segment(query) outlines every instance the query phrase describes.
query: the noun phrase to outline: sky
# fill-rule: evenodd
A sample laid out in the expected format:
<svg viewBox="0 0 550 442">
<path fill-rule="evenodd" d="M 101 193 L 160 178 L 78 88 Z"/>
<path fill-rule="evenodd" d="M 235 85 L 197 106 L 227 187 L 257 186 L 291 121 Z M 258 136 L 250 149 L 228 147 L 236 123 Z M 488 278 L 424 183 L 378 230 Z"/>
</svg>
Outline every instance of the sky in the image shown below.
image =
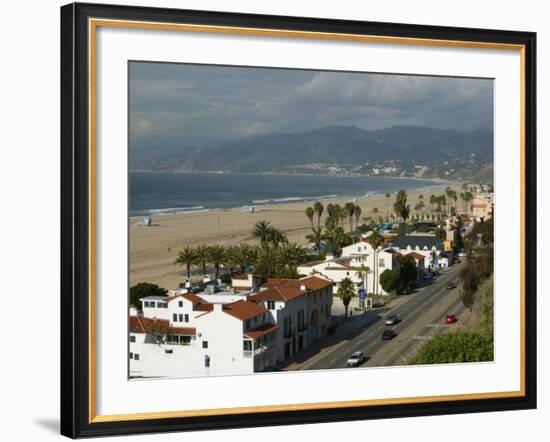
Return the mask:
<svg viewBox="0 0 550 442">
<path fill-rule="evenodd" d="M 329 125 L 354 125 L 369 130 L 401 125 L 421 125 L 435 128 L 468 131 L 493 128 L 493 81 L 489 79 L 478 79 L 301 70 L 164 63 L 131 62 L 129 70 L 130 116 L 130 148 L 153 148 L 161 146 L 203 147 L 263 134 L 303 132 Z"/>
</svg>

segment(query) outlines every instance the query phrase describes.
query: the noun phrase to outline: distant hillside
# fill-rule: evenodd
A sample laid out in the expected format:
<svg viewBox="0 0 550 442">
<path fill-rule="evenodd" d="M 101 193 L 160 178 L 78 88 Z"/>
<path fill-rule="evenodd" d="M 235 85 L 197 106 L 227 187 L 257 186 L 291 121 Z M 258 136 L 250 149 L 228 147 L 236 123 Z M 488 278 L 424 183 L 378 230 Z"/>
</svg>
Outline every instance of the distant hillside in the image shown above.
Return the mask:
<svg viewBox="0 0 550 442">
<path fill-rule="evenodd" d="M 225 171 L 249 173 L 258 172 L 275 172 L 287 166 L 316 163 L 357 164 L 396 160 L 406 163 L 422 164 L 459 158 L 475 158 L 476 163 L 483 163 L 491 161 L 493 153 L 493 135 L 491 130 L 479 130 L 469 133 L 452 130 L 443 130 L 417 126 L 396 126 L 384 129 L 368 131 L 355 126 L 327 126 L 314 130 L 300 133 L 263 135 L 223 144 L 213 147 L 177 154 L 172 153 L 164 158 L 158 158 L 150 167 L 157 170 L 184 170 Z"/>
</svg>

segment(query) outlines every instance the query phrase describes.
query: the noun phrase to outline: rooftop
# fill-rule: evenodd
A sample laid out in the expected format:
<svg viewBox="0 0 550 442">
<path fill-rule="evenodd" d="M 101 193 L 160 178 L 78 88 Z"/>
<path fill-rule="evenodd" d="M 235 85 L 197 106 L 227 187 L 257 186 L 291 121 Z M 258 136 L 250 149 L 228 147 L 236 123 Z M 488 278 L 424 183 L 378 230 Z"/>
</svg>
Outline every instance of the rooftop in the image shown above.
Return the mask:
<svg viewBox="0 0 550 442">
<path fill-rule="evenodd" d="M 244 336 L 254 340 L 273 332 L 275 332 L 278 328 L 275 324 L 267 323 L 264 324 L 256 328 L 248 330 L 244 333 Z"/>
<path fill-rule="evenodd" d="M 396 247 L 400 249 L 405 249 L 409 246 L 413 249 L 418 246 L 421 250 L 425 247 L 430 250 L 433 246 L 437 249 L 442 249 L 443 245 L 442 240 L 436 236 L 428 235 L 401 235 L 392 243 L 392 247 Z"/>
<path fill-rule="evenodd" d="M 223 312 L 224 312 L 240 320 L 244 321 L 264 313 L 268 311 L 267 310 L 253 302 L 245 301 L 240 300 L 234 303 L 226 304 L 223 307 Z"/>
</svg>

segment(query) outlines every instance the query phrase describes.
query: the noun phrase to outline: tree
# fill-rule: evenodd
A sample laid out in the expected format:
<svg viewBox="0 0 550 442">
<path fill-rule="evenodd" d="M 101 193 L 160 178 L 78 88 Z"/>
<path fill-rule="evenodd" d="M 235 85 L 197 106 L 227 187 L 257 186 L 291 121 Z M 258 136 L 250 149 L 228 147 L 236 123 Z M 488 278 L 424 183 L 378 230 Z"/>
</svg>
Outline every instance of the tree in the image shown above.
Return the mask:
<svg viewBox="0 0 550 442">
<path fill-rule="evenodd" d="M 268 241 L 271 229 L 271 225 L 269 221 L 261 220 L 256 222 L 251 233 L 255 238 L 259 239 L 262 244 Z"/>
<path fill-rule="evenodd" d="M 307 207 L 305 210 L 306 217 L 307 217 L 311 224 L 311 228 L 314 228 L 313 220 L 314 216 L 315 213 L 313 208 L 311 207 Z"/>
<path fill-rule="evenodd" d="M 340 282 L 338 290 L 338 295 L 342 302 L 345 308 L 345 316 L 348 317 L 348 307 L 352 299 L 356 295 L 355 285 L 349 277 L 346 277 Z"/>
<path fill-rule="evenodd" d="M 404 190 L 400 190 L 396 195 L 396 199 L 394 205 L 394 211 L 396 215 L 401 217 L 405 224 L 408 217 L 409 217 L 410 209 L 409 205 L 407 203 L 407 195 Z"/>
<path fill-rule="evenodd" d="M 363 289 L 367 291 L 367 276 L 369 271 L 370 271 L 369 267 L 364 265 L 365 264 L 361 264 L 359 268 L 356 272 L 356 276 L 362 280 L 363 282 Z"/>
<path fill-rule="evenodd" d="M 174 263 L 181 266 L 185 265 L 187 272 L 187 278 L 190 279 L 191 275 L 191 267 L 197 263 L 197 255 L 195 249 L 189 246 L 185 246 L 184 249 L 179 252 L 176 259 Z"/>
<path fill-rule="evenodd" d="M 354 210 L 355 222 L 355 229 L 356 231 L 358 227 L 358 223 L 362 213 L 362 210 L 360 206 L 358 205 L 356 205 Z"/>
<path fill-rule="evenodd" d="M 391 196 L 390 193 L 386 193 L 385 196 L 385 197 L 387 201 L 387 215 L 386 219 L 388 223 L 389 220 L 389 208 L 390 200 Z"/>
<path fill-rule="evenodd" d="M 344 207 L 344 209 L 348 219 L 350 228 L 350 234 L 353 230 L 353 225 L 354 213 L 356 205 L 352 202 L 347 202 Z"/>
<path fill-rule="evenodd" d="M 373 280 L 373 293 L 377 294 L 377 283 L 376 285 L 378 270 L 378 262 L 377 257 L 378 249 L 384 240 L 381 234 L 377 231 L 372 231 L 372 233 L 367 237 L 366 241 L 373 247 L 374 251 L 374 266 L 373 273 L 374 271 Z"/>
<path fill-rule="evenodd" d="M 399 278 L 403 286 L 410 282 L 415 280 L 418 274 L 415 260 L 410 256 L 406 255 L 404 256 L 400 256 L 398 260 L 399 262 Z"/>
<path fill-rule="evenodd" d="M 393 291 L 396 287 L 399 276 L 398 272 L 387 269 L 380 275 L 380 283 L 384 291 L 389 293 L 389 292 Z"/>
<path fill-rule="evenodd" d="M 312 232 L 311 233 L 306 235 L 306 239 L 310 242 L 315 244 L 315 247 L 317 251 L 321 251 L 321 245 L 323 237 L 323 234 L 322 229 L 312 228 Z"/>
<path fill-rule="evenodd" d="M 197 263 L 201 265 L 202 271 L 204 276 L 206 273 L 206 268 L 208 261 L 209 252 L 209 248 L 208 246 L 203 244 L 204 245 L 200 245 L 195 248 L 196 259 Z"/>
<path fill-rule="evenodd" d="M 209 248 L 209 262 L 214 266 L 215 270 L 215 279 L 219 278 L 220 274 L 220 266 L 226 262 L 227 254 L 226 250 L 223 246 L 219 245 L 214 245 Z"/>
<path fill-rule="evenodd" d="M 315 202 L 313 207 L 314 211 L 317 216 L 317 229 L 319 229 L 320 231 L 321 225 L 321 218 L 324 211 L 324 207 L 322 203 L 318 201 L 316 202 Z"/>
<path fill-rule="evenodd" d="M 144 298 L 148 296 L 166 296 L 167 290 L 155 284 L 145 282 L 141 282 L 131 287 L 129 293 L 129 304 L 138 310 L 141 310 L 141 303 L 140 299 Z"/>
<path fill-rule="evenodd" d="M 248 266 L 253 264 L 255 260 L 255 249 L 247 243 L 240 243 L 239 245 L 235 246 L 234 251 L 235 258 L 240 268 L 241 272 L 244 272 Z"/>
<path fill-rule="evenodd" d="M 441 334 L 435 336 L 420 349 L 416 356 L 411 362 L 411 364 L 461 363 L 464 362 L 471 362 L 494 361 L 494 347 L 493 336 L 469 331 L 462 330 L 457 332 Z"/>
<path fill-rule="evenodd" d="M 257 272 L 268 278 L 273 276 L 279 271 L 280 265 L 280 253 L 279 248 L 275 246 L 268 243 L 265 243 L 258 247 L 256 257 L 256 268 Z"/>
<path fill-rule="evenodd" d="M 153 318 L 142 322 L 146 333 L 152 336 L 155 343 L 160 344 L 164 342 L 165 337 L 168 333 L 170 328 L 169 321 L 155 318 Z"/>
</svg>

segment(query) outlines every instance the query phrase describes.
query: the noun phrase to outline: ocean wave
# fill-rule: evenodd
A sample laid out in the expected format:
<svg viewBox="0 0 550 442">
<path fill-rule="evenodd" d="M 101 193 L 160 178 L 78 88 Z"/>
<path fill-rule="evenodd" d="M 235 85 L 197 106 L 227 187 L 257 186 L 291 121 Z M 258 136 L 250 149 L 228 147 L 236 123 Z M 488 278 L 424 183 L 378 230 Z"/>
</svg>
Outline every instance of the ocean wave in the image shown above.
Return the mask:
<svg viewBox="0 0 550 442">
<path fill-rule="evenodd" d="M 289 197 L 269 199 L 255 200 L 252 201 L 252 204 L 271 204 L 291 202 L 308 201 L 326 199 L 336 198 L 339 196 L 336 194 L 328 194 L 330 195 L 311 196 L 307 196 Z"/>
<path fill-rule="evenodd" d="M 204 206 L 192 206 L 188 207 L 180 207 L 170 208 L 154 209 L 150 209 L 146 212 L 152 215 L 159 215 L 165 213 L 181 213 L 190 211 L 203 210 L 205 209 Z"/>
</svg>

